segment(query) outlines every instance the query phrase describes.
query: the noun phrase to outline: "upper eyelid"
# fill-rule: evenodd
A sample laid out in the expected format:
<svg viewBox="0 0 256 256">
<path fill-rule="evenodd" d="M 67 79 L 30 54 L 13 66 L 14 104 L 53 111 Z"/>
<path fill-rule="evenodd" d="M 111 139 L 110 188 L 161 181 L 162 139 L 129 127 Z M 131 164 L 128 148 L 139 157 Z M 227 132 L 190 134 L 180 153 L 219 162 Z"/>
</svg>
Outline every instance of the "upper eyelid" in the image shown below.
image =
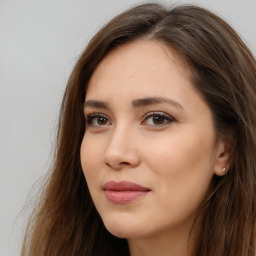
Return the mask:
<svg viewBox="0 0 256 256">
<path fill-rule="evenodd" d="M 142 116 L 142 121 L 143 121 L 147 118 L 158 115 L 160 115 L 164 117 L 167 117 L 172 120 L 175 121 L 175 119 L 172 115 L 165 113 L 167 112 L 159 111 L 151 111 L 149 112 L 148 112 Z M 105 118 L 109 120 L 112 124 L 112 122 L 111 118 L 107 115 L 100 112 L 93 112 L 91 113 L 84 113 L 85 115 L 86 120 L 87 120 L 92 117 L 100 117 L 100 116 Z"/>
<path fill-rule="evenodd" d="M 86 114 L 84 115 L 88 116 L 107 116 L 105 114 L 98 112 L 95 112 Z"/>
<path fill-rule="evenodd" d="M 108 118 L 108 115 L 105 114 L 101 112 L 96 111 L 98 112 L 88 112 L 88 114 L 85 110 L 84 112 L 84 116 L 86 117 L 97 116 L 103 116 L 107 118 Z"/>
<path fill-rule="evenodd" d="M 152 117 L 150 116 L 159 115 L 169 117 L 170 119 L 175 120 L 175 118 L 169 114 L 166 113 L 162 111 L 151 111 L 153 112 L 149 112 L 144 115 L 143 118 Z"/>
<path fill-rule="evenodd" d="M 109 117 L 105 114 L 98 112 L 93 112 L 95 113 L 91 113 L 85 114 L 85 118 L 87 119 L 95 117 L 103 117 L 109 120 L 110 121 L 111 121 Z"/>
</svg>

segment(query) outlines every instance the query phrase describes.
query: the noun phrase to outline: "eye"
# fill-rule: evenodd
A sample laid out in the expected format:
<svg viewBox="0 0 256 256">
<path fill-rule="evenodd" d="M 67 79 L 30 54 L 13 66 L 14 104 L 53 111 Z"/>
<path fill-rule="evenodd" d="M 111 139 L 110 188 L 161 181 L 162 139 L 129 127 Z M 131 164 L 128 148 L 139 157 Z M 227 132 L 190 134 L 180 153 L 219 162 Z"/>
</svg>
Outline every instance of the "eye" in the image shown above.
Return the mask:
<svg viewBox="0 0 256 256">
<path fill-rule="evenodd" d="M 174 121 L 174 119 L 170 116 L 165 113 L 161 112 L 150 112 L 144 116 L 144 119 L 142 123 L 144 125 L 149 125 L 162 126 L 170 123 Z"/>
<path fill-rule="evenodd" d="M 110 125 L 111 123 L 105 115 L 98 113 L 95 113 L 91 114 L 87 116 L 86 117 L 86 122 L 87 126 L 99 127 L 102 126 Z"/>
</svg>

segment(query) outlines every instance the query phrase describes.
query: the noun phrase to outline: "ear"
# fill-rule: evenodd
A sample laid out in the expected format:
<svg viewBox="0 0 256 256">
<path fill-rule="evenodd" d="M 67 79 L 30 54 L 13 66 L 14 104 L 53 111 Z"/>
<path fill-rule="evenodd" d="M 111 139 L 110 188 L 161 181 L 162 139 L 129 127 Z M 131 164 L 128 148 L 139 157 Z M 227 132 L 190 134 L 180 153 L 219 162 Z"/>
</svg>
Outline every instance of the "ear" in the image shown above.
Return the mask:
<svg viewBox="0 0 256 256">
<path fill-rule="evenodd" d="M 223 138 L 221 139 L 220 139 L 217 145 L 216 159 L 215 163 L 215 167 L 214 171 L 217 176 L 222 176 L 226 174 L 230 167 L 232 163 L 232 158 L 231 154 L 232 152 L 233 144 L 230 138 Z"/>
</svg>

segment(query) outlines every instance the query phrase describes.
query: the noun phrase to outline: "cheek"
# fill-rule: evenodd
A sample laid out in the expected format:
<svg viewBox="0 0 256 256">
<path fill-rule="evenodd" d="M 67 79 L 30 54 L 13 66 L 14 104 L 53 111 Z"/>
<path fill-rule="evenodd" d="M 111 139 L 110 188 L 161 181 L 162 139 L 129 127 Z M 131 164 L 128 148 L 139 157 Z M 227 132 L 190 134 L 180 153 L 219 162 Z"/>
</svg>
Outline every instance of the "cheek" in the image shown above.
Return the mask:
<svg viewBox="0 0 256 256">
<path fill-rule="evenodd" d="M 90 137 L 89 137 L 85 135 L 82 142 L 80 152 L 80 156 L 82 168 L 87 182 L 88 184 L 89 182 L 88 186 L 90 186 L 90 182 L 95 178 L 95 175 L 99 172 L 93 171 L 98 169 L 98 165 L 100 156 L 100 152 L 99 150 L 100 148 L 97 142 L 95 141 L 91 141 Z"/>
<path fill-rule="evenodd" d="M 163 199 L 168 195 L 175 195 L 173 199 L 184 203 L 184 206 L 192 200 L 195 200 L 195 204 L 204 197 L 207 191 L 214 172 L 214 159 L 213 154 L 214 144 L 211 137 L 205 136 L 202 140 L 202 136 L 194 132 L 193 136 L 176 136 L 164 140 L 160 140 L 153 142 L 154 148 L 146 147 L 144 151 L 147 152 L 147 157 L 145 154 L 146 163 L 149 169 L 154 174 L 156 188 L 160 188 L 160 192 Z"/>
<path fill-rule="evenodd" d="M 187 136 L 186 134 L 183 136 L 173 136 L 169 138 L 165 138 L 153 140 L 150 142 L 153 147 L 150 147 L 145 141 L 141 150 L 144 154 L 148 161 L 148 163 L 154 165 L 154 170 L 158 170 L 163 169 L 163 175 L 168 174 L 170 171 L 174 173 L 180 174 L 183 172 L 195 169 L 197 170 L 204 169 L 205 171 L 214 166 L 214 159 L 213 154 L 214 148 L 213 141 L 207 138 L 203 139 L 195 134 L 192 136 Z"/>
<path fill-rule="evenodd" d="M 100 145 L 94 140 L 89 136 L 88 137 L 85 133 L 81 146 L 80 153 L 81 164 L 82 168 L 85 178 L 90 194 L 95 206 L 100 205 L 100 199 L 99 194 L 100 192 L 99 181 L 101 178 L 100 157 L 101 159 Z"/>
</svg>

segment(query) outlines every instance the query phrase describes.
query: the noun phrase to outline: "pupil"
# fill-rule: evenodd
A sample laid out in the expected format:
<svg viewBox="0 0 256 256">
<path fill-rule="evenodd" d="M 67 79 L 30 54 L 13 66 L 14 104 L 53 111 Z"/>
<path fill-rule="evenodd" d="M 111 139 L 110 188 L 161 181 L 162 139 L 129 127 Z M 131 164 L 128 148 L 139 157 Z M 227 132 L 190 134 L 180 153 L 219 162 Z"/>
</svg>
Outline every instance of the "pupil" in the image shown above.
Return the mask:
<svg viewBox="0 0 256 256">
<path fill-rule="evenodd" d="M 153 117 L 153 122 L 156 124 L 163 124 L 164 120 L 164 118 L 160 116 L 157 116 Z"/>
<path fill-rule="evenodd" d="M 106 124 L 106 118 L 102 117 L 99 117 L 98 120 L 98 124 L 102 125 Z"/>
</svg>

